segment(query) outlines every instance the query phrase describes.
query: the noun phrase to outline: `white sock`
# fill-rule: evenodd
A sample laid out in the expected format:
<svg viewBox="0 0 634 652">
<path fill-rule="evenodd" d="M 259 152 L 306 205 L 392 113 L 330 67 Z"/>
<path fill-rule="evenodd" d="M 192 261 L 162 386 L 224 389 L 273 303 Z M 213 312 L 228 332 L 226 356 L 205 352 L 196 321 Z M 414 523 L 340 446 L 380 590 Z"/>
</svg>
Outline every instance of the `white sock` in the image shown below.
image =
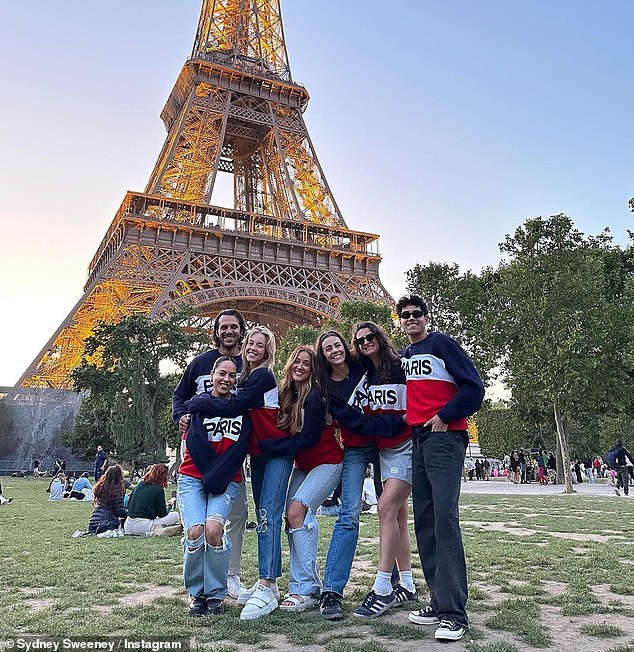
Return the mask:
<svg viewBox="0 0 634 652">
<path fill-rule="evenodd" d="M 373 587 L 373 590 L 376 594 L 385 596 L 390 594 L 392 592 L 391 577 L 391 572 L 378 571 Z"/>
<path fill-rule="evenodd" d="M 406 571 L 399 571 L 399 576 L 400 584 L 406 589 L 411 592 L 415 592 L 415 586 L 413 580 L 413 575 L 411 569 Z"/>
</svg>

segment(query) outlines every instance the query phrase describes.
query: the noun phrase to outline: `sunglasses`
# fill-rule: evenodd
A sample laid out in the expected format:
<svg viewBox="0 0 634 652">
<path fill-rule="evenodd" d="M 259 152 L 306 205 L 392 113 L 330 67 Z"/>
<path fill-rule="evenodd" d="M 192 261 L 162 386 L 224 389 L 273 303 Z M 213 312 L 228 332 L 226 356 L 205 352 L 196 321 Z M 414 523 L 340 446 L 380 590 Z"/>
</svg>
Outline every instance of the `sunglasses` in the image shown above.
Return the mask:
<svg viewBox="0 0 634 652">
<path fill-rule="evenodd" d="M 376 334 L 372 333 L 367 334 L 369 335 L 358 337 L 355 340 L 355 344 L 356 342 L 357 346 L 362 346 L 366 342 L 370 343 L 371 342 L 376 338 Z"/>
<path fill-rule="evenodd" d="M 411 311 L 402 311 L 400 314 L 400 318 L 403 319 L 409 319 L 413 317 L 417 319 L 423 316 L 424 316 L 424 312 L 422 310 L 418 309 L 417 310 Z"/>
</svg>

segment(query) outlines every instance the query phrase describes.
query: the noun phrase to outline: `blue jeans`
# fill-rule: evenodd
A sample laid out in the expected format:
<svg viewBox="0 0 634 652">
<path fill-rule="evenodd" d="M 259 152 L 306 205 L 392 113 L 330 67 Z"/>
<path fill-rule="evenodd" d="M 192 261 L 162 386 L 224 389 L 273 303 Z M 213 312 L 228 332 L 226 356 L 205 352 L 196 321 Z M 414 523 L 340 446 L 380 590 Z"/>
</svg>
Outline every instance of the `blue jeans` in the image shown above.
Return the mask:
<svg viewBox="0 0 634 652">
<path fill-rule="evenodd" d="M 251 474 L 252 488 L 258 521 L 257 531 L 258 537 L 258 577 L 262 579 L 275 580 L 281 576 L 281 539 L 282 521 L 289 478 L 293 467 L 293 457 L 280 457 L 264 460 L 260 458 L 251 457 Z"/>
<path fill-rule="evenodd" d="M 467 591 L 466 565 L 459 521 L 459 499 L 462 474 L 468 437 L 466 431 L 435 432 L 416 426 L 413 430 L 413 505 L 416 539 L 424 575 L 430 591 L 432 608 L 439 618 L 445 618 L 463 626 L 468 626 L 468 619 L 466 611 Z"/>
<path fill-rule="evenodd" d="M 307 510 L 302 527 L 287 530 L 290 553 L 290 570 L 289 593 L 301 595 L 319 595 L 321 588 L 317 558 L 319 535 L 319 522 L 315 515 L 318 508 L 336 487 L 341 477 L 343 464 L 322 464 L 307 472 L 294 467 L 290 478 L 287 496 L 287 506 L 292 499 L 305 506 Z"/>
<path fill-rule="evenodd" d="M 358 540 L 359 520 L 363 483 L 367 466 L 375 457 L 376 449 L 374 445 L 362 447 L 345 447 L 344 454 L 342 480 L 341 508 L 333 530 L 326 561 L 323 590 L 333 592 L 342 597 L 344 589 L 349 579 L 353 560 Z"/>
<path fill-rule="evenodd" d="M 204 532 L 194 540 L 187 539 L 187 530 L 196 525 L 203 525 L 208 520 L 216 520 L 224 525 L 230 512 L 232 504 L 239 491 L 239 483 L 230 482 L 224 494 L 219 495 L 207 494 L 204 490 L 201 480 L 181 474 L 178 480 L 177 497 L 185 534 L 183 541 L 183 550 L 184 556 L 183 571 L 185 587 L 190 595 L 197 597 L 209 597 L 224 599 L 227 593 L 227 577 L 231 547 L 231 541 L 223 534 L 221 547 L 212 546 L 207 543 Z"/>
</svg>

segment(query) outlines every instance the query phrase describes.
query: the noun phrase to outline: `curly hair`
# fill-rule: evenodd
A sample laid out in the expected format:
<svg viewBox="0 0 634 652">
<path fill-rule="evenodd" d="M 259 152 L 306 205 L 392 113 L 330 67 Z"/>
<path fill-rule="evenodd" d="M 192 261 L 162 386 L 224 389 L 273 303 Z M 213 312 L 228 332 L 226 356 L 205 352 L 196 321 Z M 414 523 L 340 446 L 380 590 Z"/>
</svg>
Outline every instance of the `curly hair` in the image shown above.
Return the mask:
<svg viewBox="0 0 634 652">
<path fill-rule="evenodd" d="M 167 487 L 168 471 L 166 464 L 157 464 L 149 466 L 143 477 L 144 484 L 157 484 L 165 488 Z"/>
<path fill-rule="evenodd" d="M 399 299 L 396 305 L 396 311 L 399 318 L 404 306 L 411 305 L 419 307 L 422 311 L 424 315 L 428 315 L 429 312 L 427 304 L 420 296 L 416 295 L 411 295 L 407 296 L 404 296 Z"/>
<path fill-rule="evenodd" d="M 302 424 L 302 412 L 305 400 L 315 381 L 316 356 L 315 351 L 310 345 L 300 344 L 294 350 L 287 360 L 279 387 L 279 398 L 278 427 L 291 433 L 295 434 L 301 430 Z M 297 360 L 300 353 L 307 353 L 310 358 L 310 373 L 307 379 L 298 384 L 292 379 L 292 367 Z"/>
<path fill-rule="evenodd" d="M 107 505 L 111 503 L 114 497 L 125 495 L 125 484 L 122 469 L 117 463 L 109 467 L 93 487 L 93 501 L 95 505 Z"/>
<path fill-rule="evenodd" d="M 394 366 L 400 364 L 400 357 L 397 350 L 385 332 L 376 323 L 369 321 L 364 321 L 356 324 L 353 329 L 352 346 L 352 353 L 365 365 L 372 365 L 373 363 L 368 357 L 364 355 L 356 340 L 358 331 L 362 329 L 367 329 L 374 334 L 379 346 L 379 363 L 376 369 L 377 380 L 384 382 L 389 380 L 391 376 L 391 371 Z"/>
</svg>

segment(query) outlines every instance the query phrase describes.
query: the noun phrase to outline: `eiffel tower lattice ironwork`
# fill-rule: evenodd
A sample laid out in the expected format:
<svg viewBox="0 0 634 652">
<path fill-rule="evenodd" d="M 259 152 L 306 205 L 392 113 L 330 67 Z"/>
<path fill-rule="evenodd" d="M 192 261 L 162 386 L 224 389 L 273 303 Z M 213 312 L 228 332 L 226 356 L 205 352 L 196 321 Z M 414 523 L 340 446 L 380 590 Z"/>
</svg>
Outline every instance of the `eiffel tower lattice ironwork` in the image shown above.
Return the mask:
<svg viewBox="0 0 634 652">
<path fill-rule="evenodd" d="M 297 325 L 318 324 L 327 316 L 337 316 L 341 301 L 359 299 L 392 302 L 379 277 L 378 236 L 348 229 L 325 179 L 302 116 L 310 97 L 306 89 L 292 80 L 284 37 L 279 0 L 203 0 L 192 54 L 183 67 L 161 114 L 168 134 L 144 193 L 128 192 L 90 265 L 83 296 L 21 378 L 21 387 L 71 387 L 69 375 L 81 359 L 84 343 L 99 319 L 113 323 L 134 312 L 162 316 L 182 305 L 194 306 L 200 315 L 197 323 L 206 324 L 217 311 L 227 307 L 239 308 L 249 320 L 265 323 L 278 333 Z M 233 208 L 213 205 L 218 176 L 223 173 L 233 176 Z"/>
</svg>

